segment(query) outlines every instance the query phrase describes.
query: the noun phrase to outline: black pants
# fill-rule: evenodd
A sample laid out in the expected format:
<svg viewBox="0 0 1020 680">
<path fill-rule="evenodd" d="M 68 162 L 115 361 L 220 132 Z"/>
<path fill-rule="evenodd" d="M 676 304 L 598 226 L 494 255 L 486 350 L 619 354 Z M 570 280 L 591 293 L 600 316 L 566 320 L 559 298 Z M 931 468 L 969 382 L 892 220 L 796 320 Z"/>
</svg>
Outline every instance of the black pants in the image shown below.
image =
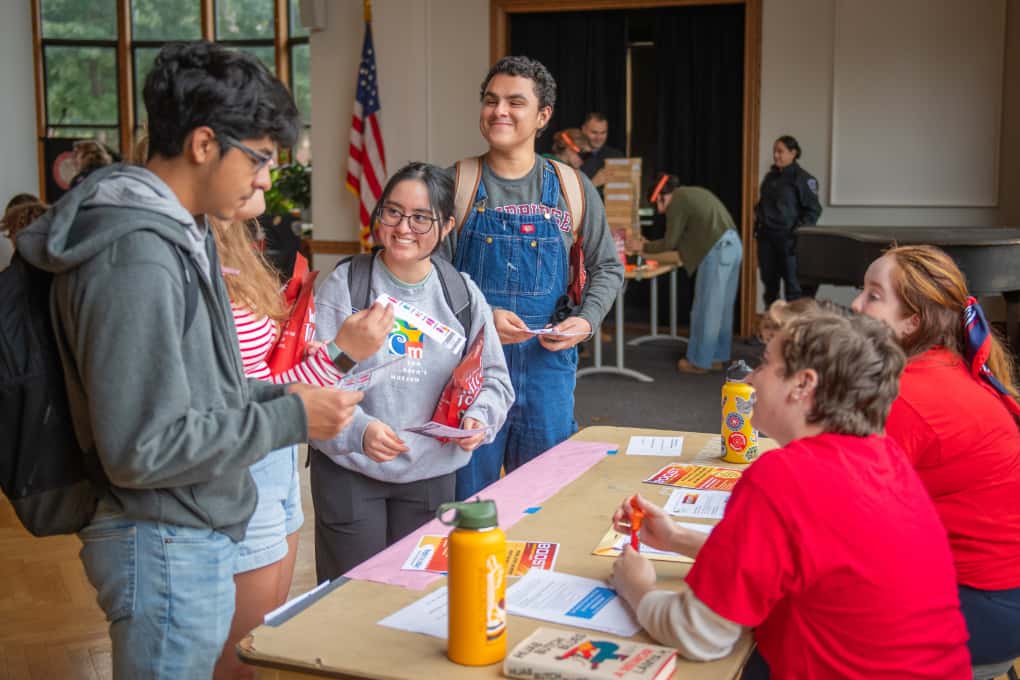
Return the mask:
<svg viewBox="0 0 1020 680">
<path fill-rule="evenodd" d="M 769 680 L 770 676 L 770 668 L 756 648 L 752 653 L 745 666 L 740 680 Z"/>
<path fill-rule="evenodd" d="M 803 297 L 803 293 L 798 281 L 797 274 L 796 238 L 792 233 L 762 230 L 757 234 L 758 248 L 758 260 L 764 287 L 764 302 L 766 307 L 779 298 L 780 280 L 784 285 L 785 300 L 790 301 Z"/>
<path fill-rule="evenodd" d="M 433 519 L 440 504 L 454 500 L 455 473 L 403 484 L 378 481 L 336 465 L 325 454 L 311 449 L 311 487 L 315 518 L 315 554 L 317 582 L 336 578 Z"/>
</svg>

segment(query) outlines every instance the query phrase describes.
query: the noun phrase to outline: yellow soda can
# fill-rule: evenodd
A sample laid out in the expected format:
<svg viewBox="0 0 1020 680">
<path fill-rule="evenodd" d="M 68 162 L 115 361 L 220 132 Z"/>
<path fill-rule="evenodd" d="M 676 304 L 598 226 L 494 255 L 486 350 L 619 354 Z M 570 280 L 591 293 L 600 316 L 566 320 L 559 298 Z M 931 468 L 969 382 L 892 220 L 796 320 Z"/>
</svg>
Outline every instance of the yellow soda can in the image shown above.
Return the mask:
<svg viewBox="0 0 1020 680">
<path fill-rule="evenodd" d="M 758 455 L 758 432 L 751 424 L 754 402 L 754 388 L 746 381 L 752 369 L 741 359 L 731 365 L 727 372 L 727 378 L 722 388 L 721 408 L 722 412 L 721 434 L 722 438 L 722 459 L 727 462 L 741 464 L 751 463 Z"/>
</svg>

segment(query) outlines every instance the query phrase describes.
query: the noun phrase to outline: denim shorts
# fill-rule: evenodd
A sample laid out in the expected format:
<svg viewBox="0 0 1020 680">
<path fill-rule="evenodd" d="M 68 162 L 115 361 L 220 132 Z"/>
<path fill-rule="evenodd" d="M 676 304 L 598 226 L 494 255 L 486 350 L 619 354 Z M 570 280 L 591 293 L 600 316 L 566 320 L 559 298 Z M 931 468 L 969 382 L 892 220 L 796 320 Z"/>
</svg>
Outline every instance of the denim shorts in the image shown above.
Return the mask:
<svg viewBox="0 0 1020 680">
<path fill-rule="evenodd" d="M 263 459 L 250 467 L 258 492 L 258 502 L 254 513 L 249 521 L 244 540 L 240 543 L 235 572 L 240 573 L 260 568 L 283 559 L 288 549 L 286 538 L 302 526 L 304 519 L 301 503 L 298 469 L 298 446 L 290 446 L 271 452 Z"/>
<path fill-rule="evenodd" d="M 117 678 L 208 678 L 227 638 L 235 606 L 233 567 L 236 561 L 236 544 L 226 535 L 207 528 L 194 528 L 128 519 L 103 502 L 100 506 L 93 521 L 78 533 L 83 545 L 80 554 L 88 580 L 96 589 L 98 603 L 106 615 L 113 649 L 113 676 Z"/>
</svg>

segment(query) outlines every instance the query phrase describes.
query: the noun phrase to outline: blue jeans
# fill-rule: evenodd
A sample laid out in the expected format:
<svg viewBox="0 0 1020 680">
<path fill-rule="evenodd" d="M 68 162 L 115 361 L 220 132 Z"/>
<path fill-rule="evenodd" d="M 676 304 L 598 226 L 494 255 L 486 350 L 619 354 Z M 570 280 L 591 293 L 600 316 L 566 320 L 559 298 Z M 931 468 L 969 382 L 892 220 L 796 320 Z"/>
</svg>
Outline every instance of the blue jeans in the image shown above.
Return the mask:
<svg viewBox="0 0 1020 680">
<path fill-rule="evenodd" d="M 94 520 L 78 534 L 83 543 L 80 555 L 89 581 L 96 589 L 98 602 L 108 619 L 113 652 L 113 673 L 115 678 L 209 678 L 227 637 L 235 605 L 234 567 L 237 553 L 236 545 L 226 535 L 210 529 L 200 529 L 126 519 L 122 514 L 111 514 L 102 502 Z"/>
<path fill-rule="evenodd" d="M 690 324 L 690 333 L 686 356 L 689 362 L 701 368 L 710 368 L 712 362 L 725 362 L 730 359 L 732 344 L 734 303 L 736 296 L 742 258 L 742 246 L 737 232 L 729 228 L 717 241 L 698 266 Z"/>
<path fill-rule="evenodd" d="M 284 558 L 288 551 L 287 537 L 301 528 L 304 519 L 301 503 L 297 446 L 289 446 L 271 452 L 260 461 L 249 467 L 258 491 L 258 502 L 254 513 L 249 521 L 244 540 L 238 544 L 238 556 L 234 571 L 241 573 L 270 565 Z"/>
<path fill-rule="evenodd" d="M 968 644 L 973 665 L 982 665 L 1006 661 L 1020 657 L 1020 588 L 992 591 L 980 590 L 961 585 L 958 588 L 962 611 L 970 637 Z"/>
</svg>

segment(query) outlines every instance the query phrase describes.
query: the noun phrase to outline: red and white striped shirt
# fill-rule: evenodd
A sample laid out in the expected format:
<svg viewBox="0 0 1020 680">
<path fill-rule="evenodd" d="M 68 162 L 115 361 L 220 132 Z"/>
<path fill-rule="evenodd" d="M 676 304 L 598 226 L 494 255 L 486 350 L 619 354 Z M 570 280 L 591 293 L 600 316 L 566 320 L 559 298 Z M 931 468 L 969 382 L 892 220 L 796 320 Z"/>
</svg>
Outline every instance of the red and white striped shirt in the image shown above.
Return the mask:
<svg viewBox="0 0 1020 680">
<path fill-rule="evenodd" d="M 333 386 L 341 379 L 342 373 L 337 369 L 324 346 L 320 346 L 315 352 L 307 356 L 301 363 L 282 373 L 272 374 L 267 359 L 277 339 L 278 325 L 267 316 L 257 316 L 246 306 L 231 303 L 239 343 L 245 376 L 278 384 L 298 382 L 320 386 Z"/>
</svg>

